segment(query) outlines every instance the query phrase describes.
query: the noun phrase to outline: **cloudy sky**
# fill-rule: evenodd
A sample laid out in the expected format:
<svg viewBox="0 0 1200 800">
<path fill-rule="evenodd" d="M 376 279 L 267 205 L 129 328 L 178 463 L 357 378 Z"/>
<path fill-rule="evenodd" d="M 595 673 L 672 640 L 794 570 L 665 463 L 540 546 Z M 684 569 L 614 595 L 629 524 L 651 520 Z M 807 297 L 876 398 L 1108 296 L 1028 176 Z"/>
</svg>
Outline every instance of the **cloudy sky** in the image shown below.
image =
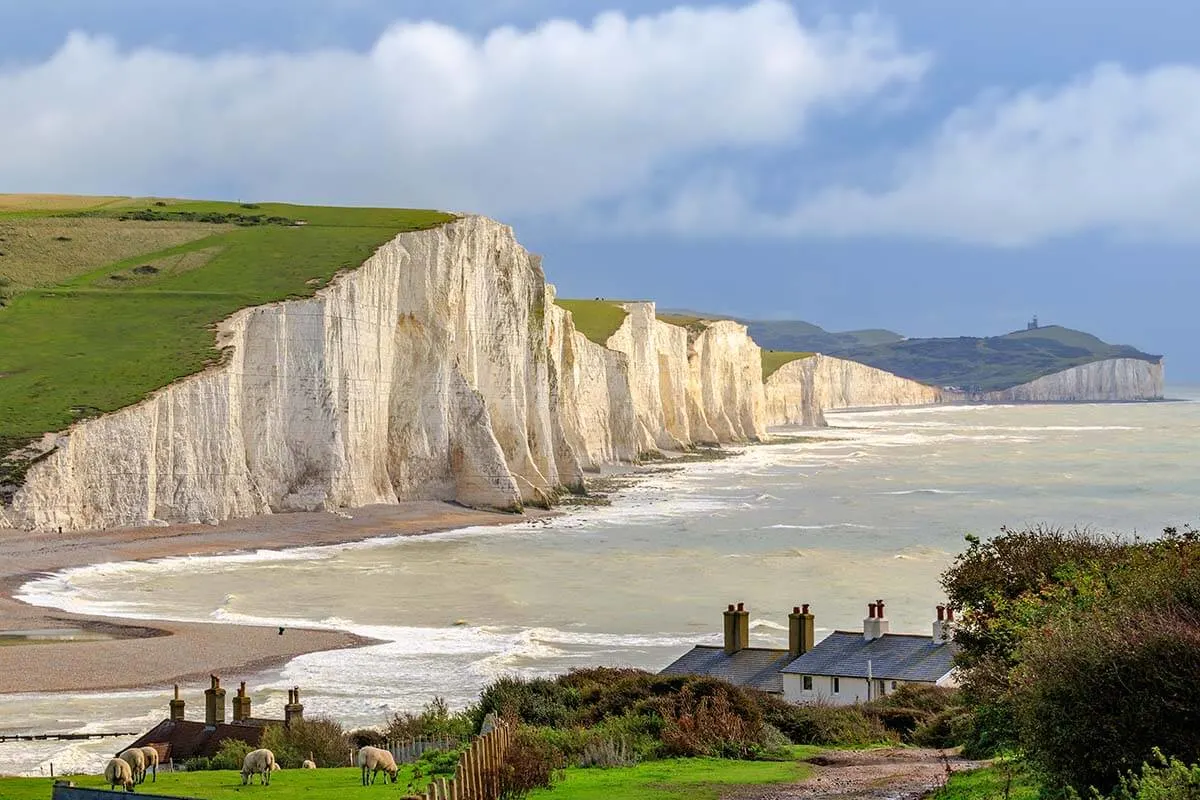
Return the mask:
<svg viewBox="0 0 1200 800">
<path fill-rule="evenodd" d="M 662 304 L 760 318 L 802 318 L 832 329 L 886 327 L 913 336 L 988 335 L 1023 327 L 1030 314 L 1167 355 L 1169 380 L 1200 382 L 1200 37 L 1200 4 L 1190 0 L 942 0 L 709 3 L 606 0 L 256 0 L 252 3 L 181 0 L 49 0 L 0 4 L 0 190 L 130 194 L 447 208 L 484 213 L 513 224 L 564 295 L 657 299 Z"/>
</svg>

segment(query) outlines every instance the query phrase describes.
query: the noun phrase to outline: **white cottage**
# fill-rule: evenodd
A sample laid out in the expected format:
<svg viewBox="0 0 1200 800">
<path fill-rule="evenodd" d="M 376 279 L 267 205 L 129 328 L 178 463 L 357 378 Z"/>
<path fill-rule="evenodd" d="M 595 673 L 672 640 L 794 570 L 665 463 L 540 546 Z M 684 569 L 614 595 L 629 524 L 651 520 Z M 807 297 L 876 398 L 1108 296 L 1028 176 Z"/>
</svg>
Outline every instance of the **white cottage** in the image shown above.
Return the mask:
<svg viewBox="0 0 1200 800">
<path fill-rule="evenodd" d="M 837 704 L 850 704 L 869 701 L 886 695 L 906 684 L 956 686 L 953 658 L 958 649 L 950 639 L 954 610 L 939 605 L 931 636 L 890 633 L 884 602 L 879 600 L 869 604 L 862 632 L 835 631 L 782 669 L 784 697 L 794 702 L 822 701 Z"/>
<path fill-rule="evenodd" d="M 956 685 L 952 660 L 957 648 L 952 640 L 953 610 L 939 605 L 931 636 L 890 633 L 883 600 L 869 604 L 862 632 L 835 631 L 815 645 L 815 619 L 807 604 L 793 609 L 789 617 L 789 648 L 749 648 L 749 612 L 741 602 L 724 611 L 724 646 L 698 645 L 662 670 L 660 674 L 695 674 L 721 678 L 734 684 L 782 695 L 794 702 L 827 702 L 837 704 L 864 702 L 886 695 L 905 684 L 951 686 Z"/>
</svg>

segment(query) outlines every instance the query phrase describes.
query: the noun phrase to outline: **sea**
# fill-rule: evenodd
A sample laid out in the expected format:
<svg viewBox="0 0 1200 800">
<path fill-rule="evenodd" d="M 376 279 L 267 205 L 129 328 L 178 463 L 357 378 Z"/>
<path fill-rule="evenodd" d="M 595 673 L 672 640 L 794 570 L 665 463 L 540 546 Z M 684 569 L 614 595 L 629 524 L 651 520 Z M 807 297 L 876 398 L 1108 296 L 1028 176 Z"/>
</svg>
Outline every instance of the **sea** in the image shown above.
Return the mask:
<svg viewBox="0 0 1200 800">
<path fill-rule="evenodd" d="M 550 519 L 416 536 L 383 537 L 348 545 L 96 565 L 49 575 L 24 586 L 19 597 L 34 604 L 81 612 L 137 618 L 342 629 L 378 639 L 383 643 L 354 650 L 309 654 L 261 674 L 223 676 L 228 684 L 247 680 L 257 716 L 281 716 L 287 688 L 300 685 L 307 714 L 329 714 L 349 727 L 383 724 L 397 711 L 418 709 L 436 696 L 459 708 L 476 699 L 482 686 L 503 674 L 548 675 L 597 664 L 659 670 L 696 643 L 719 643 L 723 608 L 741 601 L 751 610 L 751 644 L 784 646 L 788 611 L 806 602 L 815 614 L 818 638 L 833 630 L 860 630 L 868 602 L 884 598 L 894 632 L 928 632 L 942 594 L 938 578 L 964 548 L 967 534 L 989 537 L 1007 526 L 1083 527 L 1154 538 L 1166 527 L 1200 523 L 1200 387 L 1175 387 L 1167 393 L 1180 401 L 1136 404 L 947 406 L 830 413 L 828 429 L 779 429 L 783 443 L 752 445 L 721 461 L 662 466 L 613 496 L 611 505 L 576 509 Z M 169 686 L 144 691 L 0 696 L 0 732 L 144 730 L 166 716 Z M 36 775 L 97 768 L 114 748 L 112 739 L 83 742 L 0 743 L 0 773 Z M 202 714 L 202 685 L 182 687 L 193 715 Z"/>
</svg>

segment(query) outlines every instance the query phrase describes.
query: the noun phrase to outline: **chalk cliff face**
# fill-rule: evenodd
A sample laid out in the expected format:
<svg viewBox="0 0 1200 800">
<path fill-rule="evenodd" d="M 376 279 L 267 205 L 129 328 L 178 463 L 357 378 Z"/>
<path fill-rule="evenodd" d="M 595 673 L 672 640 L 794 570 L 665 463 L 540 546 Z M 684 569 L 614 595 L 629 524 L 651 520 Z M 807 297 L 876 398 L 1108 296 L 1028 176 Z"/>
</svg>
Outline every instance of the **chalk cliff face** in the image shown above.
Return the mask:
<svg viewBox="0 0 1200 800">
<path fill-rule="evenodd" d="M 1163 395 L 1163 363 L 1138 359 L 1109 359 L 1076 367 L 1037 379 L 1031 382 L 1004 390 L 985 394 L 982 399 L 987 402 L 1111 402 L 1161 399 Z"/>
<path fill-rule="evenodd" d="M 314 298 L 242 310 L 224 323 L 220 344 L 228 348 L 225 364 L 167 387 L 140 404 L 73 427 L 50 456 L 31 468 L 10 512 L 25 526 L 79 528 L 215 520 L 270 512 L 316 509 L 421 498 L 454 500 L 473 506 L 507 508 L 545 499 L 550 490 L 581 481 L 580 464 L 559 420 L 546 341 L 544 278 L 539 265 L 516 242 L 509 227 L 470 216 L 434 230 L 400 234 L 358 269 L 341 276 Z"/>
<path fill-rule="evenodd" d="M 706 441 L 742 441 L 765 433 L 761 385 L 747 379 L 758 366 L 758 349 L 737 323 L 716 323 L 698 337 L 655 320 L 653 304 L 631 304 L 629 319 L 606 348 L 576 332 L 570 313 L 556 306 L 537 259 L 520 247 L 509 228 L 480 217 L 466 217 L 440 228 L 398 235 L 358 269 L 341 275 L 313 298 L 245 309 L 223 322 L 219 338 L 224 363 L 165 388 L 140 404 L 77 425 L 57 438 L 53 452 L 30 468 L 0 526 L 73 529 L 218 520 L 260 514 L 434 498 L 499 509 L 550 502 L 559 488 L 581 486 L 584 470 L 631 460 L 650 450 L 688 446 L 698 430 Z"/>
<path fill-rule="evenodd" d="M 765 382 L 767 418 L 771 425 L 825 426 L 826 422 L 823 414 L 825 410 L 872 407 L 936 404 L 947 400 L 939 389 L 852 361 L 817 354 L 813 356 L 789 362 L 770 375 Z"/>
</svg>

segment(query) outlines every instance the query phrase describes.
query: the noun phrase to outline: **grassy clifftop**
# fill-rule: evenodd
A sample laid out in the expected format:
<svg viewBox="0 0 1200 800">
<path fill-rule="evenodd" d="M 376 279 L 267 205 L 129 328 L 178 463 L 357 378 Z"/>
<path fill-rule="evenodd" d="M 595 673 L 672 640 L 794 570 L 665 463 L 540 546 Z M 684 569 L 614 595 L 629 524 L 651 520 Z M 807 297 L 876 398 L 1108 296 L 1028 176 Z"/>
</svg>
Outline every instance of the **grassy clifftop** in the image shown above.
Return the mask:
<svg viewBox="0 0 1200 800">
<path fill-rule="evenodd" d="M 242 308 L 312 294 L 340 271 L 360 265 L 396 233 L 438 226 L 454 216 L 429 210 L 346 208 L 160 199 L 0 194 L 0 455 L 48 431 L 62 430 L 78 419 L 128 406 L 177 379 L 199 371 L 216 359 L 214 324 Z"/>
</svg>

